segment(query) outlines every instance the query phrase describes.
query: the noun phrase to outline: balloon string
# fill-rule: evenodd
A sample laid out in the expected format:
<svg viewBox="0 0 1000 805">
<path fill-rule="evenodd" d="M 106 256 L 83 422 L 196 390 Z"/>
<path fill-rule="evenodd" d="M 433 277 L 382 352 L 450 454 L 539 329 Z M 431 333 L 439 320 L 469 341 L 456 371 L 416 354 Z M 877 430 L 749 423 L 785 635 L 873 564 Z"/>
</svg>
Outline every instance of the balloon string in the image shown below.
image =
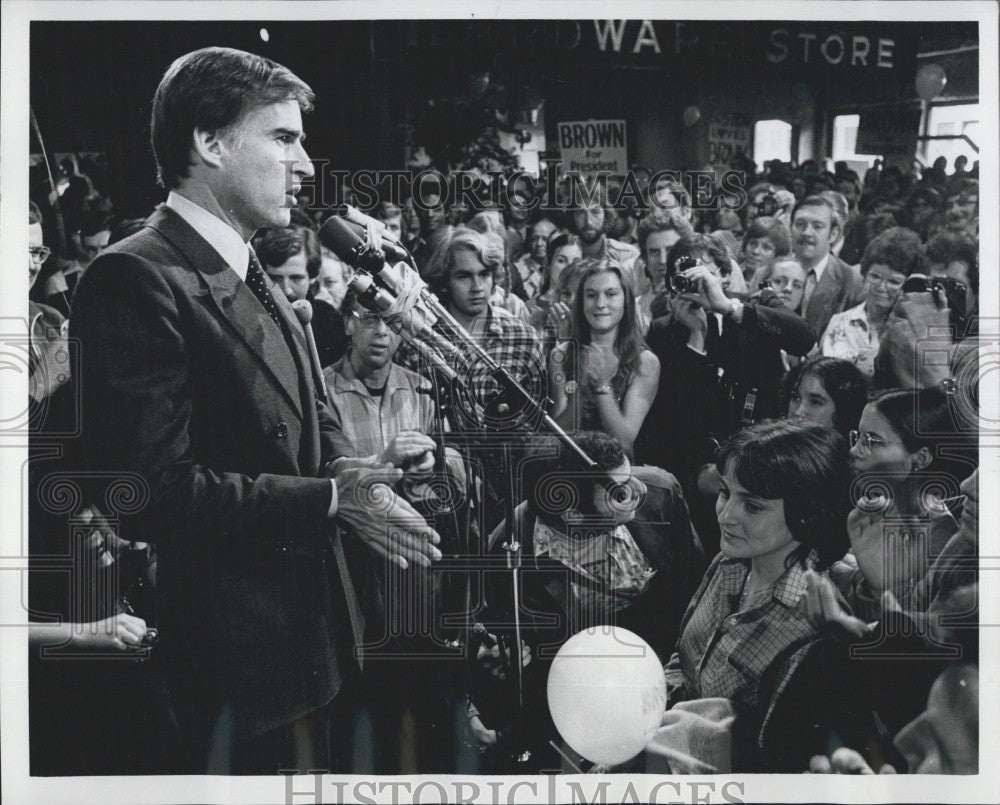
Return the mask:
<svg viewBox="0 0 1000 805">
<path fill-rule="evenodd" d="M 580 767 L 553 741 L 549 740 L 549 744 L 555 749 L 576 773 L 580 774 L 584 773 Z"/>
</svg>

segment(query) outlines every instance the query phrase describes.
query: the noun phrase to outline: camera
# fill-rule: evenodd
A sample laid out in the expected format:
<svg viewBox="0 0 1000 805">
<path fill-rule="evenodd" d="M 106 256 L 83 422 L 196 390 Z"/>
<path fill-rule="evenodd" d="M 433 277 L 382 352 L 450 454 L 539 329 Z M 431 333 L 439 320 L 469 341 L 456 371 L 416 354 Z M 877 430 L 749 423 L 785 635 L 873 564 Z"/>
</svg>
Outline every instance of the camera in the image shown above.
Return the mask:
<svg viewBox="0 0 1000 805">
<path fill-rule="evenodd" d="M 774 216 L 778 209 L 778 203 L 774 192 L 769 192 L 761 198 L 756 207 L 757 215 L 762 216 Z"/>
<path fill-rule="evenodd" d="M 699 293 L 700 281 L 682 276 L 683 272 L 696 266 L 698 262 L 694 257 L 687 255 L 678 259 L 669 280 L 670 289 L 675 293 Z"/>
<path fill-rule="evenodd" d="M 943 295 L 950 311 L 950 323 L 956 326 L 959 331 L 963 330 L 967 313 L 967 286 L 962 282 L 952 277 L 942 276 L 927 277 L 921 274 L 915 274 L 906 279 L 901 289 L 902 293 L 935 293 Z"/>
</svg>

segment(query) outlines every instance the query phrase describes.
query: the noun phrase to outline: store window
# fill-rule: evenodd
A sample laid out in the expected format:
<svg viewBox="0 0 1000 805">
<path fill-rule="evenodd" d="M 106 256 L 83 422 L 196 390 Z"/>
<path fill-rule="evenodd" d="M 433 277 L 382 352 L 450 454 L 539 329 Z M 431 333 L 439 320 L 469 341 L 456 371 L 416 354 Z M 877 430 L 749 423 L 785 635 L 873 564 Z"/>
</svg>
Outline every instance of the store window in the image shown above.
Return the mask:
<svg viewBox="0 0 1000 805">
<path fill-rule="evenodd" d="M 792 126 L 783 120 L 764 120 L 756 122 L 754 129 L 754 159 L 761 170 L 766 162 L 775 159 L 785 162 L 791 162 Z"/>
<path fill-rule="evenodd" d="M 847 162 L 849 167 L 861 176 L 874 165 L 875 161 L 881 158 L 881 155 L 858 154 L 856 148 L 860 118 L 860 114 L 835 115 L 833 129 L 832 158 L 834 162 L 842 161 Z"/>
<path fill-rule="evenodd" d="M 927 132 L 931 135 L 965 135 L 979 146 L 979 104 L 937 105 L 931 106 L 928 112 Z M 940 156 L 947 158 L 949 173 L 953 166 L 955 158 L 961 155 L 966 156 L 970 165 L 979 158 L 979 154 L 964 139 L 928 140 L 921 156 L 929 166 Z"/>
</svg>

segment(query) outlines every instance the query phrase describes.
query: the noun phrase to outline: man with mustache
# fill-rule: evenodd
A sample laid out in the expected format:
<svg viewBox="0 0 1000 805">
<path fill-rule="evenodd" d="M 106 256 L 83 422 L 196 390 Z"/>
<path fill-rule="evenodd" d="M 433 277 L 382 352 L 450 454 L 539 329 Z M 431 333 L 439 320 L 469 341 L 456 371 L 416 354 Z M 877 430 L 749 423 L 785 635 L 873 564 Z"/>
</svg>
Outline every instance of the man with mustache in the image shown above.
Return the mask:
<svg viewBox="0 0 1000 805">
<path fill-rule="evenodd" d="M 791 225 L 794 256 L 806 271 L 806 282 L 801 306 L 802 314 L 817 336 L 824 333 L 831 316 L 861 303 L 862 279 L 856 267 L 849 266 L 831 252 L 831 245 L 840 238 L 840 224 L 830 200 L 815 194 L 800 201 L 793 210 Z"/>
</svg>

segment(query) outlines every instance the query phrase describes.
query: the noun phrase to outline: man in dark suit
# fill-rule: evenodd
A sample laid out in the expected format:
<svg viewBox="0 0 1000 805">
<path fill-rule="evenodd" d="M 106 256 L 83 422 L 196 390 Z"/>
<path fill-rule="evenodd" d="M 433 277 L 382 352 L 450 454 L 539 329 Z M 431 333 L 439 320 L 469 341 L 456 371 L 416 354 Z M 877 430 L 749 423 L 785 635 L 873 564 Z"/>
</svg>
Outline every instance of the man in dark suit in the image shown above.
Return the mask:
<svg viewBox="0 0 1000 805">
<path fill-rule="evenodd" d="M 832 253 L 830 246 L 840 238 L 840 224 L 835 211 L 829 200 L 820 195 L 812 195 L 800 201 L 793 210 L 792 221 L 793 253 L 806 272 L 806 282 L 802 304 L 803 316 L 812 328 L 816 338 L 820 340 L 832 316 L 862 302 L 863 282 L 858 269 L 845 263 Z"/>
<path fill-rule="evenodd" d="M 191 772 L 273 773 L 281 768 L 347 768 L 341 754 L 350 736 L 350 691 L 358 670 L 354 652 L 364 622 L 344 555 L 362 541 L 389 561 L 427 565 L 440 557 L 437 535 L 389 487 L 401 473 L 336 459 L 330 436 L 336 423 L 317 397 L 303 331 L 284 295 L 267 280 L 248 242 L 258 228 L 287 226 L 299 184 L 314 173 L 304 149 L 301 113 L 311 108 L 313 92 L 288 69 L 250 53 L 211 47 L 182 56 L 169 67 L 152 102 L 152 143 L 161 182 L 171 193 L 141 231 L 110 248 L 93 263 L 77 289 L 70 332 L 82 348 L 81 394 L 85 448 L 93 470 L 138 472 L 146 482 L 131 501 L 132 517 L 122 516 L 122 536 L 158 543 L 161 646 L 169 664 L 171 689 L 192 755 Z M 334 516 L 344 531 L 332 529 Z"/>
</svg>

